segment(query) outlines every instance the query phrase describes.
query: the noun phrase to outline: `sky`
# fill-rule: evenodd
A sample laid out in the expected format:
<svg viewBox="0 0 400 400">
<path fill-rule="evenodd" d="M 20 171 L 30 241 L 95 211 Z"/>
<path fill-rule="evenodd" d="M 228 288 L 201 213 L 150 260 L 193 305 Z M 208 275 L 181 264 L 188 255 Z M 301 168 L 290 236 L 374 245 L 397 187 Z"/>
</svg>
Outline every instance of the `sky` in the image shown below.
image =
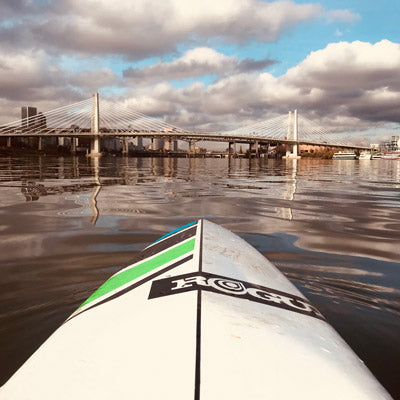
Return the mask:
<svg viewBox="0 0 400 400">
<path fill-rule="evenodd" d="M 0 0 L 0 124 L 20 118 L 20 106 L 30 105 L 44 111 L 83 100 L 98 92 L 101 98 L 127 108 L 158 118 L 182 128 L 200 131 L 223 131 L 270 119 L 296 109 L 302 115 L 331 131 L 357 135 L 362 141 L 375 142 L 400 133 L 400 2 L 396 0 L 328 0 L 324 1 L 200 0 Z"/>
</svg>

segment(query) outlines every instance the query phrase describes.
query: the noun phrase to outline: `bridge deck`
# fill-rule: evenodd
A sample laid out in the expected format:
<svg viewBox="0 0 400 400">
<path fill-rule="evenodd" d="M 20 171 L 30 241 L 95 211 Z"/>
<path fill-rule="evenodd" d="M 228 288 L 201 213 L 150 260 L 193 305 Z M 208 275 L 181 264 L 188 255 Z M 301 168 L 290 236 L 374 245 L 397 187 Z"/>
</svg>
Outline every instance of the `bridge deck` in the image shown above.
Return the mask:
<svg viewBox="0 0 400 400">
<path fill-rule="evenodd" d="M 363 146 L 337 144 L 326 142 L 298 141 L 262 136 L 225 135 L 227 134 L 221 133 L 176 132 L 150 131 L 143 131 L 101 130 L 98 135 L 92 134 L 89 129 L 83 129 L 76 131 L 69 129 L 54 129 L 48 128 L 38 131 L 21 131 L 20 127 L 12 131 L 9 129 L 5 132 L 0 132 L 0 137 L 71 137 L 78 138 L 82 137 L 91 138 L 97 137 L 102 138 L 122 138 L 127 137 L 158 138 L 166 138 L 187 141 L 196 141 L 231 142 L 250 144 L 257 142 L 261 145 L 274 144 L 294 144 L 335 147 L 364 150 L 370 148 Z"/>
</svg>

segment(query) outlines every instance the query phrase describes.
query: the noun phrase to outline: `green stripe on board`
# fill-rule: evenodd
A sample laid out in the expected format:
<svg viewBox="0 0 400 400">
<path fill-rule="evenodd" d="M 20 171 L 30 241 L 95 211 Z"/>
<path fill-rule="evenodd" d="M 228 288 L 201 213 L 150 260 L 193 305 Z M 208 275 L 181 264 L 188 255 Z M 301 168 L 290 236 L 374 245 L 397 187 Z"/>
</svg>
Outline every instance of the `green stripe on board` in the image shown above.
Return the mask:
<svg viewBox="0 0 400 400">
<path fill-rule="evenodd" d="M 153 258 L 135 266 L 130 269 L 120 273 L 117 275 L 112 277 L 107 281 L 88 298 L 79 308 L 81 308 L 94 300 L 141 276 L 189 252 L 194 250 L 195 238 L 192 239 L 173 248 Z"/>
</svg>

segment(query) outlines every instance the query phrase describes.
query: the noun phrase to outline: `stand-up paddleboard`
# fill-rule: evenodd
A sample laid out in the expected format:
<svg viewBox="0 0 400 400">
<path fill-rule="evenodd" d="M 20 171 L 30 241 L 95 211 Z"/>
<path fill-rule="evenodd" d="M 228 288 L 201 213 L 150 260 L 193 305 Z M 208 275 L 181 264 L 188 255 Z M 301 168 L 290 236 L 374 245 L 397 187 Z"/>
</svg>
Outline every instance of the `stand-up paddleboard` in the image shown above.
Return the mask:
<svg viewBox="0 0 400 400">
<path fill-rule="evenodd" d="M 234 234 L 208 221 L 202 220 L 187 225 L 162 237 L 144 250 L 140 261 L 116 273 L 79 307 L 68 319 L 31 357 L 0 390 L 0 398 L 17 400 L 112 399 L 234 400 L 253 399 L 342 399 L 388 399 L 392 398 L 313 305 L 267 260 L 251 246 Z"/>
</svg>

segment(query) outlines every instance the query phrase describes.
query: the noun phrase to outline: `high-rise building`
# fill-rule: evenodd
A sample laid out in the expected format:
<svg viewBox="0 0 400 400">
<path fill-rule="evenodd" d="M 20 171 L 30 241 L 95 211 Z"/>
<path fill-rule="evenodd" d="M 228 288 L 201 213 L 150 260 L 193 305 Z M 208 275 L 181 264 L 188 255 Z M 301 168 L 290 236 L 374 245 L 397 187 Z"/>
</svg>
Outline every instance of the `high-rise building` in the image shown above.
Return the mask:
<svg viewBox="0 0 400 400">
<path fill-rule="evenodd" d="M 24 106 L 25 107 L 21 107 L 21 113 L 22 127 L 24 128 L 28 128 L 33 127 L 36 121 L 35 120 L 34 116 L 37 115 L 37 109 L 36 107 Z"/>
<path fill-rule="evenodd" d="M 391 139 L 390 147 L 394 150 L 398 149 L 400 145 L 400 141 L 399 136 L 392 136 Z"/>
</svg>

